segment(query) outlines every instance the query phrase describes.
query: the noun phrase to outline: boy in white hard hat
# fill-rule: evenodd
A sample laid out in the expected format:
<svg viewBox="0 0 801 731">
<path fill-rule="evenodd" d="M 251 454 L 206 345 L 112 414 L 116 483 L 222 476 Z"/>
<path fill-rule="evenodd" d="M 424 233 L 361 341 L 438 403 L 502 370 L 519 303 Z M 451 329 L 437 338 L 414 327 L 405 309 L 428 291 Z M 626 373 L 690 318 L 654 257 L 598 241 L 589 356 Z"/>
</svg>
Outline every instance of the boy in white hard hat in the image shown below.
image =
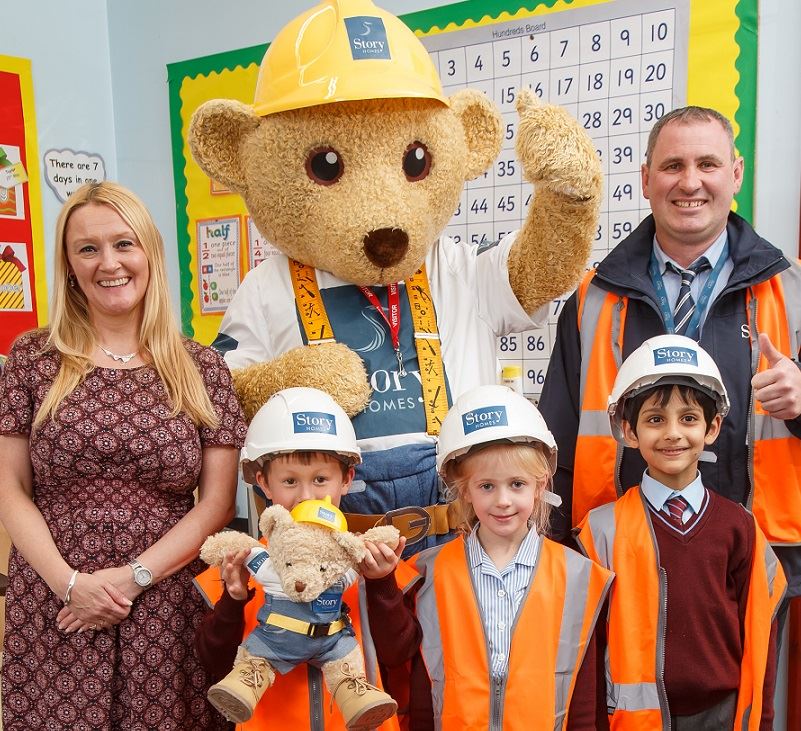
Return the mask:
<svg viewBox="0 0 801 731">
<path fill-rule="evenodd" d="M 694 341 L 680 335 L 664 335 L 647 340 L 624 361 L 615 381 L 608 408 L 612 433 L 620 444 L 639 450 L 647 465 L 641 484 L 626 491 L 617 501 L 591 511 L 577 529 L 579 544 L 591 558 L 616 572 L 608 616 L 608 702 L 612 727 L 628 728 L 628 724 L 675 731 L 722 731 L 772 728 L 775 669 L 775 614 L 786 588 L 783 570 L 751 514 L 740 505 L 706 488 L 697 469 L 699 460 L 711 457 L 704 449 L 715 441 L 730 403 L 715 361 Z"/>
<path fill-rule="evenodd" d="M 303 520 L 304 501 L 331 500 L 330 513 L 338 519 L 339 528 L 344 530 L 344 518 L 338 508 L 341 498 L 349 490 L 360 455 L 353 428 L 346 414 L 327 393 L 311 388 L 290 388 L 277 393 L 256 413 L 249 427 L 241 465 L 244 479 L 259 486 L 270 500 L 292 512 L 296 520 Z M 360 721 L 339 708 L 365 707 L 365 699 L 369 699 L 374 711 L 376 706 L 386 706 L 388 718 L 397 704 L 372 683 L 379 683 L 377 668 L 343 668 L 354 676 L 352 683 L 341 683 L 336 692 L 336 707 L 332 704 L 319 670 L 303 663 L 276 678 L 265 694 L 266 701 L 258 702 L 268 683 L 257 656 L 245 653 L 254 665 L 245 682 L 253 685 L 253 714 L 239 729 L 308 728 L 312 718 L 319 718 L 325 729 L 361 728 Z M 244 550 L 229 557 L 220 569 L 212 568 L 195 578 L 199 588 L 214 607 L 196 633 L 196 645 L 200 659 L 212 677 L 222 685 L 235 662 L 242 664 L 243 653 L 236 654 L 238 647 L 258 622 L 259 609 L 264 605 L 264 593 L 258 583 L 249 583 L 249 574 L 245 564 L 250 551 Z M 360 631 L 360 582 L 351 584 L 342 595 L 342 615 L 349 613 L 351 645 L 371 643 L 369 635 Z M 391 718 L 379 727 L 385 730 L 397 729 L 397 719 Z M 348 703 L 348 693 L 358 694 L 358 703 Z M 375 653 L 363 652 L 367 659 Z"/>
</svg>

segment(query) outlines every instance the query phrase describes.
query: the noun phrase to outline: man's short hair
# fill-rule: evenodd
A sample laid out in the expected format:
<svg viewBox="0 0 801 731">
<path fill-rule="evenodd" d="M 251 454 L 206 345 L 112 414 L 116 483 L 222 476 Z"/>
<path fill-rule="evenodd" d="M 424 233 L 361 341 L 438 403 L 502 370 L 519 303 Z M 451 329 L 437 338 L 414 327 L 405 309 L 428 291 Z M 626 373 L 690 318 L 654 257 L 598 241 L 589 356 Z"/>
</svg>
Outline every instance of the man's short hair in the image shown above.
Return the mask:
<svg viewBox="0 0 801 731">
<path fill-rule="evenodd" d="M 734 134 L 730 121 L 723 115 L 714 109 L 696 106 L 686 106 L 671 111 L 664 115 L 654 124 L 649 135 L 646 154 L 646 165 L 650 167 L 654 148 L 661 130 L 669 123 L 674 121 L 683 124 L 716 121 L 722 126 L 728 137 L 730 144 L 732 161 L 735 157 Z"/>
</svg>

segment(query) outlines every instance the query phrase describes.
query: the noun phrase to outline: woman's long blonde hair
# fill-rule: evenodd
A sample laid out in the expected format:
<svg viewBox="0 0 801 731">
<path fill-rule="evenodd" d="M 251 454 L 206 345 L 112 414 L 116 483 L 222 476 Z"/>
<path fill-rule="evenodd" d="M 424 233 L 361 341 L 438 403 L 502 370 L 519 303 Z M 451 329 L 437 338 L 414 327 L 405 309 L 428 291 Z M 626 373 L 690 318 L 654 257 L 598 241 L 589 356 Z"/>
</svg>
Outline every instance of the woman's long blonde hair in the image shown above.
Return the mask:
<svg viewBox="0 0 801 731">
<path fill-rule="evenodd" d="M 491 450 L 501 455 L 504 462 L 543 486 L 543 491 L 552 487 L 552 476 L 549 462 L 542 445 L 538 443 L 493 442 L 473 449 L 465 455 L 448 462 L 445 467 L 445 482 L 456 492 L 455 503 L 459 511 L 460 528 L 465 532 L 469 532 L 478 521 L 471 503 L 465 499 L 471 470 L 470 466 L 472 459 Z M 552 506 L 541 497 L 535 501 L 529 525 L 536 528 L 538 534 L 547 535 Z"/>
<path fill-rule="evenodd" d="M 133 193 L 119 184 L 107 181 L 83 185 L 72 194 L 61 210 L 56 224 L 54 282 L 47 347 L 57 350 L 61 356 L 60 369 L 34 420 L 34 429 L 53 416 L 59 405 L 84 379 L 94 366 L 91 355 L 97 344 L 95 331 L 91 321 L 86 297 L 79 287 L 69 285 L 70 273 L 66 250 L 66 230 L 70 217 L 77 209 L 88 204 L 109 206 L 116 211 L 137 236 L 149 264 L 149 280 L 143 300 L 143 314 L 139 335 L 140 352 L 149 356 L 164 385 L 173 408 L 172 416 L 184 411 L 196 425 L 217 427 L 218 420 L 202 378 L 194 362 L 184 346 L 182 337 L 173 314 L 168 290 L 162 238 L 143 202 Z"/>
</svg>

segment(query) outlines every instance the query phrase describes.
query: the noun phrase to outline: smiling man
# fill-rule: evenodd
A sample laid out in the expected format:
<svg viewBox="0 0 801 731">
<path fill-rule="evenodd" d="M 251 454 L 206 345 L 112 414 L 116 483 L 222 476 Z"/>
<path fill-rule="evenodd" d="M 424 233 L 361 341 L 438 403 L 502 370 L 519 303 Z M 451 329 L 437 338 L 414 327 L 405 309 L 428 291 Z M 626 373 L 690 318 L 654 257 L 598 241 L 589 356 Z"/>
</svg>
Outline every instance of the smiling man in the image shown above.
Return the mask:
<svg viewBox="0 0 801 731">
<path fill-rule="evenodd" d="M 696 339 L 716 360 L 731 398 L 731 410 L 717 441 L 701 456 L 700 471 L 705 483 L 752 510 L 788 573 L 789 596 L 801 594 L 801 372 L 798 364 L 801 333 L 801 267 L 759 236 L 743 218 L 731 212 L 732 200 L 742 185 L 744 162 L 736 153 L 730 121 L 711 108 L 685 107 L 664 115 L 652 129 L 641 173 L 643 194 L 650 202 L 651 214 L 588 275 L 562 311 L 540 407 L 559 445 L 559 462 L 554 489 L 564 499 L 553 526 L 555 537 L 564 541 L 589 510 L 614 499 L 641 480 L 645 466 L 638 451 L 617 446 L 608 428 L 607 403 L 620 362 L 648 338 L 674 332 Z"/>
</svg>

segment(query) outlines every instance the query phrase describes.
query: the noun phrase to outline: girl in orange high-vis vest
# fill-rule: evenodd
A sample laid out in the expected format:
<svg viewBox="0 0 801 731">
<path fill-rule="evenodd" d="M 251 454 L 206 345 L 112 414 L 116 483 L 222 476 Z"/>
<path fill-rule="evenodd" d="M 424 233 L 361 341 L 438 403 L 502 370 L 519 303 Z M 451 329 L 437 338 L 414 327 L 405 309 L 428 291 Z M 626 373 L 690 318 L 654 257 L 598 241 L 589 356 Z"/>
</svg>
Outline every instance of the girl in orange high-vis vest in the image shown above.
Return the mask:
<svg viewBox="0 0 801 731">
<path fill-rule="evenodd" d="M 427 671 L 427 697 L 421 697 L 419 677 L 411 676 L 410 704 L 429 708 L 428 722 L 411 706 L 412 731 L 425 728 L 472 730 L 580 729 L 593 731 L 606 725 L 606 698 L 599 698 L 594 628 L 614 574 L 543 536 L 551 506 L 559 501 L 548 488 L 556 460 L 556 444 L 539 412 L 529 401 L 504 386 L 482 386 L 461 396 L 446 416 L 441 429 L 437 458 L 439 472 L 457 496 L 453 507 L 461 510 L 466 530 L 453 541 L 418 554 L 410 561 L 420 575 L 408 588 L 416 592 L 415 613 L 405 608 L 393 571 L 399 560 L 387 546 L 373 546 L 362 568 L 367 581 L 368 613 L 374 636 L 378 660 L 390 668 L 415 657 L 419 648 Z"/>
</svg>

